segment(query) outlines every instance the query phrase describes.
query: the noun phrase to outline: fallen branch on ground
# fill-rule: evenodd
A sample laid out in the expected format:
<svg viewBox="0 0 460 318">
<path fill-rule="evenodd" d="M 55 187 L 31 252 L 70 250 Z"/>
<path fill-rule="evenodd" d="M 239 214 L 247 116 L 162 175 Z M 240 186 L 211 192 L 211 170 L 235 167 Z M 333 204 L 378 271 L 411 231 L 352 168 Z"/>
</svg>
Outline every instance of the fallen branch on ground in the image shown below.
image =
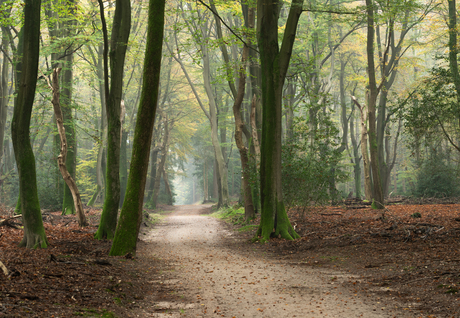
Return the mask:
<svg viewBox="0 0 460 318">
<path fill-rule="evenodd" d="M 0 222 L 0 226 L 4 225 L 8 225 L 9 221 L 10 221 L 17 218 L 22 217 L 22 215 L 15 215 L 17 216 L 10 217 L 6 219 L 1 220 Z"/>
<path fill-rule="evenodd" d="M 9 271 L 5 265 L 0 261 L 0 267 L 2 270 L 5 276 L 8 276 L 9 275 Z"/>
</svg>

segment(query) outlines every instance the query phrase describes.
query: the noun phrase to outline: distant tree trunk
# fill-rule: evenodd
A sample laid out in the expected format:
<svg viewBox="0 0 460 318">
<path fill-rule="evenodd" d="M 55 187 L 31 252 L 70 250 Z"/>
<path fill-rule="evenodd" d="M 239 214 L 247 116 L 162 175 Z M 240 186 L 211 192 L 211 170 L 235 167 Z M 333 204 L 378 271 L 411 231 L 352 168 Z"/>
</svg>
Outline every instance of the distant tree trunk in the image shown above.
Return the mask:
<svg viewBox="0 0 460 318">
<path fill-rule="evenodd" d="M 102 141 L 99 145 L 97 157 L 96 170 L 96 190 L 87 204 L 89 206 L 94 206 L 95 203 L 101 193 L 102 189 L 102 177 L 101 164 L 103 152 L 103 146 Z"/>
<path fill-rule="evenodd" d="M 23 217 L 24 235 L 20 245 L 29 248 L 46 248 L 48 244 L 42 220 L 37 190 L 35 160 L 29 137 L 30 129 L 29 130 L 31 116 L 35 94 L 38 70 L 39 52 L 41 0 L 25 0 L 24 11 L 24 25 L 20 32 L 19 49 L 20 57 L 22 53 L 22 58 L 16 65 L 16 69 L 18 76 L 17 96 L 16 97 L 12 122 L 12 137 L 15 156 L 19 174 L 19 188 L 21 203 L 21 209 Z"/>
<path fill-rule="evenodd" d="M 209 118 L 211 126 L 211 139 L 217 164 L 219 180 L 219 207 L 223 207 L 228 206 L 229 201 L 228 184 L 228 169 L 224 155 L 224 152 L 219 141 L 217 107 L 214 97 L 213 89 L 211 83 L 210 62 L 208 48 L 206 44 L 202 44 L 203 55 L 203 74 L 204 86 L 208 97 L 209 107 Z"/>
<path fill-rule="evenodd" d="M 257 37 L 259 46 L 262 74 L 262 97 L 263 117 L 260 174 L 262 212 L 260 224 L 257 235 L 261 236 L 261 242 L 268 241 L 271 235 L 280 236 L 286 239 L 294 239 L 299 237 L 290 223 L 286 212 L 282 193 L 281 170 L 281 145 L 282 131 L 281 127 L 282 113 L 282 91 L 291 55 L 297 29 L 297 24 L 302 11 L 303 0 L 293 0 L 291 4 L 280 49 L 278 45 L 278 20 L 281 3 L 276 0 L 259 0 L 257 13 L 258 17 Z"/>
<path fill-rule="evenodd" d="M 350 133 L 351 141 L 353 149 L 353 155 L 351 160 L 353 165 L 354 176 L 355 192 L 355 197 L 360 198 L 362 197 L 361 190 L 361 164 L 360 166 L 361 158 L 359 152 L 358 144 L 355 136 L 354 119 L 353 114 L 350 118 L 349 127 L 350 125 Z M 352 102 L 352 113 L 354 109 L 354 104 Z"/>
<path fill-rule="evenodd" d="M 365 196 L 366 200 L 371 200 L 372 196 L 372 189 L 370 171 L 370 166 L 368 154 L 368 142 L 367 137 L 368 139 L 367 123 L 365 115 L 365 112 L 363 108 L 359 103 L 353 95 L 352 97 L 353 101 L 360 110 L 361 126 L 361 136 L 360 140 L 362 156 L 363 161 L 364 179 Z"/>
<path fill-rule="evenodd" d="M 66 167 L 73 180 L 75 180 L 76 166 L 76 158 L 77 146 L 75 125 L 72 113 L 73 108 L 71 104 L 72 100 L 73 72 L 72 68 L 73 66 L 73 54 L 69 54 L 65 59 L 62 78 L 62 106 L 63 122 L 67 136 L 66 137 L 68 145 L 67 150 Z M 76 214 L 75 205 L 72 192 L 67 184 L 64 185 L 63 204 L 62 211 L 63 215 Z"/>
<path fill-rule="evenodd" d="M 120 150 L 120 201 L 119 206 L 121 209 L 124 199 L 127 185 L 128 171 L 127 145 L 127 141 L 128 133 L 126 130 L 122 129 L 121 145 Z"/>
<path fill-rule="evenodd" d="M 167 195 L 167 203 L 168 205 L 172 205 L 173 203 L 173 196 L 170 185 L 169 180 L 169 178 L 165 167 L 163 167 L 163 173 L 162 171 L 166 195 Z"/>
<path fill-rule="evenodd" d="M 158 94 L 162 54 L 164 19 L 164 14 L 165 0 L 149 0 L 148 25 L 148 29 L 144 67 L 143 86 L 134 135 L 133 152 L 127 189 L 125 200 L 121 212 L 120 219 L 112 246 L 110 251 L 110 255 L 123 255 L 127 253 L 135 253 L 139 230 L 142 219 L 142 212 L 144 192 L 148 167 L 151 141 L 159 92 Z"/>
<path fill-rule="evenodd" d="M 107 124 L 106 107 L 106 97 L 104 85 L 104 72 L 102 51 L 104 50 L 102 43 L 97 50 L 97 59 L 95 56 L 94 60 L 97 69 L 98 87 L 100 99 L 101 114 L 100 123 L 99 147 L 97 159 L 96 170 L 96 180 L 97 186 L 95 192 L 88 203 L 88 206 L 93 206 L 100 195 L 104 193 L 102 191 L 103 187 L 105 166 L 104 162 L 105 158 L 105 144 Z"/>
<path fill-rule="evenodd" d="M 245 217 L 246 221 L 253 219 L 255 217 L 255 213 L 251 190 L 250 183 L 250 170 L 248 154 L 249 154 L 248 149 L 245 145 L 243 139 L 243 131 L 244 125 L 241 113 L 241 106 L 245 95 L 246 77 L 246 63 L 249 52 L 249 47 L 244 44 L 241 62 L 239 80 L 237 94 L 234 103 L 233 110 L 235 121 L 235 141 L 240 153 L 241 166 L 242 170 L 242 183 L 244 199 Z M 251 10 L 251 14 L 254 15 L 254 10 Z"/>
<path fill-rule="evenodd" d="M 161 180 L 164 169 L 165 171 L 165 166 L 168 153 L 169 145 L 170 124 L 168 122 L 168 117 L 166 114 L 163 116 L 164 126 L 164 131 L 163 142 L 161 150 L 161 156 L 160 161 L 158 165 L 157 172 L 155 178 L 155 180 L 153 192 L 152 199 L 150 203 L 151 208 L 156 208 L 158 196 L 160 191 Z"/>
<path fill-rule="evenodd" d="M 368 109 L 368 115 L 369 125 L 368 129 L 370 154 L 373 185 L 373 207 L 380 209 L 384 208 L 384 200 L 381 179 L 379 165 L 376 125 L 376 104 L 378 93 L 375 74 L 374 53 L 374 7 L 373 0 L 366 0 L 367 20 L 367 56 L 368 66 L 369 86 Z"/>
<path fill-rule="evenodd" d="M 449 44 L 448 42 L 449 50 L 449 63 L 457 95 L 457 104 L 460 105 L 460 76 L 458 68 L 458 55 L 457 36 L 458 36 L 456 12 L 456 0 L 448 0 L 449 22 Z M 460 111 L 457 111 L 459 119 L 459 127 L 460 125 Z"/>
<path fill-rule="evenodd" d="M 150 203 L 152 199 L 154 190 L 154 186 L 156 177 L 157 164 L 158 154 L 160 150 L 160 147 L 155 147 L 154 138 L 155 140 L 154 136 L 152 139 L 152 143 L 151 148 L 153 147 L 155 148 L 151 151 L 150 166 L 150 175 L 148 189 L 148 195 L 146 199 L 147 204 L 146 205 L 151 208 Z"/>
<path fill-rule="evenodd" d="M 7 171 L 5 161 L 3 161 L 4 149 L 4 144 L 6 124 L 8 110 L 9 94 L 8 84 L 9 64 L 10 63 L 7 58 L 8 50 L 8 38 L 2 27 L 2 47 L 4 51 L 2 61 L 2 67 L 0 67 L 1 78 L 0 81 L 0 176 L 1 178 L 3 168 Z"/>
<path fill-rule="evenodd" d="M 80 227 L 88 225 L 84 212 L 79 191 L 75 182 L 68 170 L 66 166 L 67 147 L 68 145 L 65 128 L 64 127 L 64 118 L 60 107 L 59 76 L 60 69 L 53 69 L 52 85 L 53 97 L 52 102 L 58 130 L 60 137 L 60 153 L 58 157 L 58 161 L 59 169 L 66 184 L 71 192 L 73 198 L 72 202 L 75 204 L 74 209 L 76 211 Z"/>
<path fill-rule="evenodd" d="M 110 71 L 111 76 L 109 93 L 107 95 L 107 83 L 106 86 L 106 105 L 108 129 L 107 148 L 107 161 L 104 204 L 99 227 L 95 235 L 95 239 L 112 239 L 115 233 L 117 222 L 118 209 L 120 200 L 120 180 L 119 176 L 120 166 L 120 160 L 121 124 L 120 120 L 121 108 L 121 100 L 123 85 L 124 64 L 131 24 L 131 6 L 129 0 L 116 0 L 115 11 L 111 38 L 110 53 Z M 103 7 L 102 0 L 99 0 L 101 9 L 101 17 L 103 17 Z M 107 68 L 105 66 L 105 81 L 108 82 Z M 107 46 L 104 51 L 107 52 Z"/>
</svg>

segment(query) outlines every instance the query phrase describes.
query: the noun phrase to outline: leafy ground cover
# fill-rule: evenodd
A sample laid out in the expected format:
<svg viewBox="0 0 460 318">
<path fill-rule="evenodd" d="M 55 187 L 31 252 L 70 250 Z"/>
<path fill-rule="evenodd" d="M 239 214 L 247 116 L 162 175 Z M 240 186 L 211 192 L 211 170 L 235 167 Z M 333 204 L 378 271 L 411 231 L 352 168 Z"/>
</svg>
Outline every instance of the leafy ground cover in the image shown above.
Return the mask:
<svg viewBox="0 0 460 318">
<path fill-rule="evenodd" d="M 275 238 L 258 249 L 285 259 L 297 266 L 328 267 L 348 272 L 354 278 L 343 283 L 357 292 L 373 297 L 384 306 L 386 300 L 399 301 L 412 317 L 460 317 L 460 274 L 459 270 L 460 204 L 432 204 L 427 205 L 392 205 L 382 212 L 370 208 L 350 209 L 344 206 L 304 209 L 290 209 L 290 218 L 302 238 L 295 241 L 286 241 Z M 100 210 L 90 210 L 86 213 L 91 226 L 79 229 L 74 216 L 62 216 L 58 213 L 48 212 L 43 216 L 50 245 L 48 249 L 29 250 L 16 247 L 22 236 L 20 218 L 0 224 L 0 260 L 8 270 L 7 276 L 0 269 L 0 317 L 132 317 L 143 305 L 147 296 L 160 301 L 181 301 L 169 290 L 160 288 L 152 289 L 148 281 L 168 264 L 146 263 L 135 257 L 107 257 L 111 242 L 92 240 L 99 218 Z M 234 234 L 247 238 L 248 243 L 255 232 L 258 219 Z M 141 233 L 141 237 L 154 226 L 149 221 L 169 212 L 161 212 L 146 218 Z M 243 227 L 241 215 L 227 211 L 228 216 L 237 224 L 236 228 Z M 11 217 L 11 210 L 0 209 L 0 220 Z M 140 240 L 139 244 L 148 244 Z"/>
<path fill-rule="evenodd" d="M 265 249 L 302 266 L 326 267 L 337 268 L 356 274 L 356 278 L 345 283 L 357 291 L 374 294 L 383 303 L 385 299 L 398 300 L 403 304 L 405 310 L 412 311 L 415 317 L 460 317 L 460 273 L 459 269 L 460 257 L 460 204 L 405 205 L 389 205 L 383 212 L 369 208 L 361 209 L 348 209 L 344 206 L 313 208 L 306 211 L 302 209 L 293 209 L 289 212 L 290 218 L 301 238 L 295 241 L 286 241 L 275 238 L 265 245 Z"/>
<path fill-rule="evenodd" d="M 133 317 L 132 311 L 140 306 L 145 296 L 154 293 L 162 293 L 162 290 L 149 290 L 145 282 L 150 272 L 156 272 L 155 264 L 145 264 L 130 255 L 123 257 L 107 257 L 110 247 L 110 241 L 97 241 L 93 239 L 99 221 L 101 210 L 87 210 L 87 218 L 90 223 L 89 227 L 79 228 L 75 216 L 61 216 L 59 212 L 47 212 L 42 214 L 50 246 L 46 249 L 31 250 L 17 247 L 22 237 L 22 233 L 20 218 L 11 220 L 0 226 L 0 259 L 9 273 L 0 270 L 0 317 Z M 144 234 L 164 213 L 159 212 L 146 217 L 142 229 Z M 0 221 L 10 218 L 12 211 L 0 208 Z"/>
</svg>

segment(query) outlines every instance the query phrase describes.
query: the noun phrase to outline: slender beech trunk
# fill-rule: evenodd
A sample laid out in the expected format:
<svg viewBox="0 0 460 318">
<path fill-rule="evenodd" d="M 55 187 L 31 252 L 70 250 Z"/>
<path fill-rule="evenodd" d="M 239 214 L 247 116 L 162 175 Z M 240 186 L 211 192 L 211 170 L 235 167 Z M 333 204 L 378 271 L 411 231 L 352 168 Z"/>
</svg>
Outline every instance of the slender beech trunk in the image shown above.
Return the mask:
<svg viewBox="0 0 460 318">
<path fill-rule="evenodd" d="M 360 110 L 361 126 L 361 136 L 360 140 L 363 163 L 364 177 L 364 182 L 365 196 L 366 200 L 371 200 L 372 196 L 372 189 L 370 171 L 370 166 L 368 152 L 368 138 L 367 123 L 365 114 L 366 114 L 363 108 L 359 103 L 353 95 L 352 98 L 353 101 Z"/>
<path fill-rule="evenodd" d="M 104 89 L 104 76 L 103 57 L 101 53 L 103 52 L 103 45 L 101 44 L 96 51 L 97 51 L 97 59 L 95 56 L 94 60 L 96 67 L 97 71 L 98 87 L 100 99 L 101 114 L 100 123 L 100 132 L 98 146 L 99 147 L 98 152 L 96 168 L 96 180 L 97 186 L 95 192 L 88 203 L 88 206 L 93 206 L 100 195 L 103 194 L 102 192 L 104 180 L 104 171 L 105 145 L 107 124 L 106 107 L 106 95 Z"/>
<path fill-rule="evenodd" d="M 67 149 L 68 145 L 64 123 L 64 118 L 61 110 L 60 103 L 59 80 L 59 75 L 60 69 L 53 69 L 52 86 L 53 96 L 52 101 L 57 127 L 60 138 L 60 153 L 58 157 L 58 161 L 59 169 L 66 184 L 71 192 L 73 200 L 71 202 L 75 204 L 74 209 L 76 211 L 80 227 L 88 225 L 88 223 L 84 214 L 83 206 L 81 201 L 81 197 L 76 184 L 66 165 Z"/>
<path fill-rule="evenodd" d="M 350 117 L 349 125 L 350 129 L 350 134 L 352 146 L 353 155 L 351 161 L 353 165 L 354 177 L 355 193 L 355 197 L 360 198 L 361 198 L 362 194 L 361 193 L 361 165 L 360 167 L 361 158 L 359 154 L 358 144 L 355 135 L 355 134 L 354 118 L 352 114 Z M 352 113 L 353 113 L 354 107 L 354 103 L 352 103 Z"/>
<path fill-rule="evenodd" d="M 164 131 L 163 142 L 161 150 L 161 156 L 160 160 L 155 177 L 155 181 L 153 191 L 152 199 L 150 204 L 151 208 L 155 208 L 157 203 L 158 196 L 160 191 L 161 180 L 164 169 L 165 171 L 165 166 L 168 152 L 169 142 L 169 137 L 170 129 L 168 121 L 168 117 L 165 113 L 163 118 L 164 124 Z"/>
<path fill-rule="evenodd" d="M 257 34 L 262 73 L 262 100 L 263 114 L 260 175 L 261 193 L 261 220 L 257 235 L 261 237 L 262 242 L 269 240 L 270 236 L 278 236 L 288 239 L 294 239 L 299 237 L 290 223 L 285 208 L 282 192 L 281 172 L 282 106 L 282 91 L 296 35 L 298 21 L 302 11 L 303 0 L 293 0 L 291 4 L 280 49 L 278 43 L 278 21 L 281 2 L 274 0 L 259 0 L 257 9 L 258 19 Z"/>
<path fill-rule="evenodd" d="M 458 30 L 457 32 L 456 4 L 456 0 L 448 0 L 449 18 L 449 63 L 450 69 L 453 79 L 457 95 L 457 104 L 459 108 L 457 112 L 459 120 L 458 121 L 460 127 L 460 75 L 458 69 L 458 62 L 457 58 L 458 54 L 457 39 Z"/>
<path fill-rule="evenodd" d="M 133 152 L 127 189 L 125 200 L 121 211 L 119 224 L 118 224 L 113 244 L 110 251 L 110 255 L 123 255 L 127 253 L 135 253 L 139 230 L 142 219 L 142 212 L 144 192 L 148 167 L 152 134 L 159 92 L 158 94 L 162 53 L 165 0 L 149 0 L 148 27 L 146 50 L 144 62 L 144 71 L 142 92 L 134 134 Z"/>
<path fill-rule="evenodd" d="M 42 220 L 37 190 L 35 160 L 29 137 L 30 129 L 30 122 L 35 94 L 38 70 L 39 52 L 40 24 L 41 0 L 26 0 L 24 6 L 24 24 L 20 32 L 19 49 L 18 55 L 22 57 L 16 65 L 16 69 L 18 76 L 17 96 L 16 97 L 12 122 L 12 138 L 16 161 L 19 174 L 19 188 L 22 214 L 24 229 L 24 236 L 19 246 L 30 248 L 46 248 L 48 244 Z"/>
<path fill-rule="evenodd" d="M 120 180 L 119 176 L 120 166 L 121 121 L 120 123 L 121 107 L 121 100 L 123 85 L 124 64 L 131 24 L 131 6 L 129 0 L 116 0 L 110 47 L 110 71 L 111 76 L 110 85 L 110 89 L 107 89 L 108 85 L 108 79 L 107 56 L 105 56 L 105 78 L 106 104 L 108 134 L 107 141 L 107 160 L 105 190 L 105 197 L 102 215 L 98 230 L 95 234 L 95 239 L 112 239 L 115 233 L 120 199 Z M 105 22 L 102 0 L 100 0 L 101 16 Z M 105 44 L 105 53 L 107 53 L 107 44 Z"/>
<path fill-rule="evenodd" d="M 63 123 L 65 128 L 67 143 L 68 143 L 67 150 L 66 162 L 65 164 L 68 172 L 74 181 L 75 177 L 76 169 L 77 144 L 76 137 L 75 125 L 72 113 L 72 97 L 73 75 L 73 54 L 71 54 L 65 58 L 62 79 L 62 105 Z M 66 183 L 64 186 L 63 201 L 62 213 L 65 215 L 76 213 L 73 192 Z"/>
<path fill-rule="evenodd" d="M 243 139 L 243 128 L 244 124 L 242 119 L 241 108 L 245 93 L 246 79 L 246 63 L 249 53 L 249 49 L 247 45 L 244 45 L 243 49 L 242 58 L 240 69 L 238 89 L 235 101 L 234 100 L 233 110 L 235 121 L 235 141 L 240 153 L 240 157 L 242 170 L 242 182 L 244 198 L 245 216 L 245 220 L 247 221 L 255 217 L 255 212 L 252 197 L 251 189 L 249 181 L 250 181 L 250 170 L 248 154 L 248 149 L 245 145 Z M 254 9 L 250 14 L 254 15 Z"/>
<path fill-rule="evenodd" d="M 374 8 L 373 0 L 366 0 L 367 14 L 367 54 L 368 68 L 369 86 L 368 109 L 368 115 L 369 125 L 368 129 L 370 154 L 373 185 L 373 207 L 380 209 L 384 208 L 384 200 L 379 165 L 378 150 L 376 130 L 376 103 L 378 94 L 378 90 L 376 82 L 374 56 Z"/>
</svg>

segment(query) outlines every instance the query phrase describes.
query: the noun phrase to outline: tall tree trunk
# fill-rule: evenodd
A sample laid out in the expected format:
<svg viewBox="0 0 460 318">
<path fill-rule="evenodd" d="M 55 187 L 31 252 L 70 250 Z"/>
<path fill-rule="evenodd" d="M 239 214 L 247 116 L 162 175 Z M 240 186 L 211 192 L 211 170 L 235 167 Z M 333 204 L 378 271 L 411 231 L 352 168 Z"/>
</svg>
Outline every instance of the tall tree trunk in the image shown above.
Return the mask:
<svg viewBox="0 0 460 318">
<path fill-rule="evenodd" d="M 350 118 L 349 127 L 350 125 L 350 133 L 351 141 L 353 149 L 353 154 L 352 159 L 351 161 L 353 165 L 354 177 L 355 193 L 355 197 L 360 198 L 362 197 L 361 190 L 361 164 L 360 166 L 361 159 L 359 153 L 359 149 L 357 141 L 355 136 L 354 119 L 353 114 Z M 354 109 L 354 104 L 352 104 L 352 114 Z"/>
<path fill-rule="evenodd" d="M 367 123 L 365 114 L 365 110 L 363 108 L 359 103 L 353 95 L 352 97 L 353 101 L 360 110 L 361 126 L 361 136 L 360 140 L 362 156 L 363 161 L 364 179 L 365 196 L 366 200 L 371 200 L 372 196 L 372 189 L 370 171 L 370 165 L 368 153 L 368 138 Z"/>
<path fill-rule="evenodd" d="M 128 133 L 125 129 L 122 129 L 122 133 L 120 151 L 120 201 L 119 206 L 121 209 L 124 199 L 127 185 L 128 171 L 127 145 L 127 141 Z"/>
<path fill-rule="evenodd" d="M 68 144 L 66 162 L 66 167 L 71 177 L 75 180 L 76 166 L 76 157 L 77 147 L 75 125 L 72 113 L 72 97 L 73 75 L 73 54 L 69 54 L 65 59 L 62 78 L 62 111 L 67 142 Z M 72 192 L 67 184 L 64 185 L 63 203 L 62 212 L 64 215 L 75 214 L 75 205 Z"/>
<path fill-rule="evenodd" d="M 165 190 L 167 197 L 167 203 L 168 205 L 172 205 L 173 203 L 173 196 L 170 185 L 169 180 L 169 178 L 165 167 L 163 167 L 163 172 L 162 172 L 165 189 Z"/>
<path fill-rule="evenodd" d="M 0 81 L 0 178 L 4 167 L 6 171 L 6 165 L 3 159 L 4 152 L 4 144 L 6 124 L 8 110 L 9 94 L 8 82 L 9 66 L 9 62 L 7 57 L 8 51 L 8 38 L 5 32 L 4 28 L 2 28 L 2 46 L 3 50 L 2 67 L 0 67 L 1 78 Z"/>
<path fill-rule="evenodd" d="M 458 68 L 458 62 L 457 57 L 458 53 L 457 40 L 457 36 L 458 32 L 457 29 L 456 6 L 456 0 L 448 0 L 449 22 L 449 64 L 455 87 L 457 95 L 457 104 L 459 108 L 460 108 L 460 76 Z M 460 109 L 457 110 L 459 121 L 459 127 L 460 125 Z"/>
<path fill-rule="evenodd" d="M 60 137 L 60 153 L 58 157 L 58 161 L 59 169 L 66 184 L 71 192 L 72 198 L 75 205 L 73 210 L 76 211 L 79 223 L 81 227 L 88 225 L 84 213 L 80 195 L 76 184 L 72 176 L 69 172 L 66 166 L 67 149 L 68 145 L 66 133 L 64 125 L 64 118 L 61 109 L 60 104 L 59 75 L 60 69 L 53 69 L 52 85 L 53 97 L 52 102 L 58 130 Z"/>
<path fill-rule="evenodd" d="M 24 236 L 19 246 L 30 248 L 34 248 L 39 247 L 46 248 L 48 244 L 42 220 L 37 190 L 35 160 L 29 137 L 30 129 L 29 130 L 31 116 L 35 94 L 38 70 L 39 52 L 40 24 L 41 0 L 26 0 L 24 7 L 24 24 L 20 35 L 19 52 L 22 58 L 16 65 L 18 77 L 17 95 L 16 97 L 12 122 L 12 137 L 15 156 L 19 174 L 19 188 L 24 229 Z"/>
<path fill-rule="evenodd" d="M 229 201 L 228 186 L 228 170 L 224 156 L 224 152 L 219 141 L 217 107 L 211 83 L 211 75 L 209 54 L 207 45 L 202 45 L 203 57 L 203 74 L 204 86 L 208 97 L 209 107 L 209 118 L 211 126 L 211 135 L 212 143 L 217 164 L 218 173 L 220 178 L 219 187 L 220 185 L 219 198 L 219 206 L 222 207 L 228 206 Z"/>
<path fill-rule="evenodd" d="M 245 95 L 246 77 L 246 63 L 249 52 L 249 47 L 245 44 L 243 48 L 242 59 L 240 70 L 238 88 L 237 94 L 234 103 L 233 110 L 235 121 L 235 141 L 240 153 L 240 157 L 242 170 L 242 182 L 244 199 L 245 219 L 247 221 L 255 217 L 255 213 L 250 184 L 250 170 L 248 154 L 248 149 L 245 145 L 243 139 L 243 131 L 244 125 L 241 113 L 241 106 Z M 250 10 L 250 14 L 254 16 L 254 10 Z"/>
<path fill-rule="evenodd" d="M 293 0 L 291 4 L 280 49 L 278 45 L 278 20 L 281 3 L 275 0 L 258 0 L 258 19 L 257 36 L 260 55 L 262 74 L 262 99 L 263 115 L 260 174 L 261 194 L 261 220 L 257 235 L 261 236 L 261 242 L 268 241 L 271 235 L 280 236 L 286 239 L 294 239 L 299 237 L 290 223 L 285 209 L 282 192 L 281 172 L 282 104 L 282 91 L 291 55 L 297 29 L 297 24 L 302 11 L 303 0 Z"/>
<path fill-rule="evenodd" d="M 376 104 L 378 93 L 375 74 L 374 51 L 374 7 L 373 0 L 366 0 L 367 14 L 367 57 L 368 65 L 369 87 L 368 112 L 369 128 L 368 126 L 370 155 L 373 185 L 373 207 L 380 209 L 384 208 L 384 200 L 380 175 L 376 129 Z"/>
<path fill-rule="evenodd" d="M 171 128 L 168 122 L 168 117 L 166 114 L 163 116 L 164 126 L 164 131 L 163 142 L 161 150 L 161 158 L 157 170 L 155 177 L 155 181 L 153 191 L 152 199 L 150 203 L 151 208 L 155 208 L 157 204 L 158 194 L 159 196 L 162 175 L 164 170 L 165 170 L 165 166 L 167 158 L 169 146 L 169 136 Z"/>
<path fill-rule="evenodd" d="M 147 40 L 144 67 L 143 86 L 134 135 L 133 153 L 128 180 L 128 185 L 125 200 L 121 211 L 120 218 L 115 237 L 110 251 L 110 255 L 123 255 L 127 253 L 135 253 L 139 230 L 142 219 L 142 212 L 144 192 L 148 167 L 151 141 L 158 98 L 158 93 L 162 53 L 165 0 L 150 0 L 149 3 Z"/>
<path fill-rule="evenodd" d="M 107 95 L 107 88 L 108 84 L 106 84 L 106 107 L 108 128 L 107 149 L 107 161 L 104 204 L 99 227 L 95 235 L 95 239 L 112 239 L 115 233 L 117 222 L 118 210 L 120 199 L 120 181 L 119 177 L 120 163 L 121 121 L 120 123 L 121 105 L 121 100 L 123 85 L 124 64 L 131 23 L 131 6 L 129 0 L 116 0 L 115 15 L 114 13 L 110 50 L 110 69 L 111 77 L 109 93 Z M 105 68 L 105 81 L 108 82 L 107 68 Z M 103 17 L 103 7 L 102 0 L 100 0 L 100 5 Z"/>
<path fill-rule="evenodd" d="M 148 195 L 146 199 L 146 204 L 149 208 L 150 207 L 149 202 L 151 202 L 153 195 L 155 180 L 156 176 L 157 164 L 158 153 L 161 149 L 159 147 L 155 147 L 155 138 L 153 135 L 151 148 L 154 148 L 151 152 L 150 165 L 150 175 L 149 179 L 148 190 L 147 188 Z"/>
</svg>

